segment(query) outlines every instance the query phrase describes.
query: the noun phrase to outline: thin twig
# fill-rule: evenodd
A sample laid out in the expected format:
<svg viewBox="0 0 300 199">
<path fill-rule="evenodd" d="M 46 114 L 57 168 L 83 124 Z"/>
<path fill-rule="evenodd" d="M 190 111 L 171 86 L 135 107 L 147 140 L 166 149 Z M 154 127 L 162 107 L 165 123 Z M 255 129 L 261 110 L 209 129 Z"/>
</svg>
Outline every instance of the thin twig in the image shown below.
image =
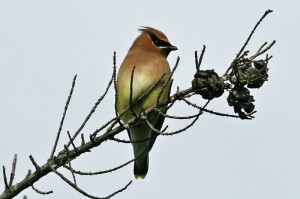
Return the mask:
<svg viewBox="0 0 300 199">
<path fill-rule="evenodd" d="M 130 144 L 133 142 L 130 140 L 121 139 L 113 137 L 111 138 L 110 139 L 110 140 L 120 143 Z M 143 142 L 148 140 L 149 140 L 147 137 L 147 140 L 146 139 L 141 142 Z"/>
<path fill-rule="evenodd" d="M 122 168 L 126 166 L 132 162 L 139 158 L 143 155 L 148 151 L 148 148 L 144 150 L 141 154 L 134 158 L 118 166 L 111 169 L 95 172 L 87 172 L 77 171 L 72 168 L 72 167 L 64 165 L 65 168 L 69 170 L 73 173 L 80 175 L 99 175 L 112 172 Z"/>
<path fill-rule="evenodd" d="M 0 195 L 0 198 L 11 198 L 15 196 L 25 189 L 29 187 L 40 179 L 44 176 L 51 172 L 55 169 L 59 168 L 76 158 L 82 154 L 89 151 L 93 148 L 98 146 L 105 141 L 110 139 L 125 130 L 124 125 L 115 127 L 109 131 L 106 131 L 105 133 L 94 138 L 93 141 L 86 142 L 83 146 L 77 146 L 77 153 L 73 150 L 67 151 L 64 149 L 60 152 L 58 154 L 55 158 L 48 160 L 45 164 L 40 167 L 35 163 L 34 159 L 30 156 L 32 162 L 35 166 L 37 170 L 16 184 L 11 187 L 12 192 L 5 192 Z M 193 92 L 193 88 L 188 88 L 190 89 L 183 90 L 171 96 L 169 101 L 162 102 L 157 106 L 162 107 L 168 104 L 178 100 L 184 96 L 189 94 Z M 145 114 L 151 114 L 157 107 L 146 109 Z M 127 122 L 127 126 L 133 125 L 137 120 L 134 118 Z M 116 121 L 114 118 L 112 121 Z"/>
<path fill-rule="evenodd" d="M 108 92 L 111 85 L 113 81 L 114 73 L 113 73 L 109 82 L 104 92 L 94 105 L 93 107 L 87 116 L 84 121 L 79 128 L 75 133 L 73 136 L 71 140 L 75 140 L 75 138 L 79 135 L 81 131 L 89 120 L 97 108 L 98 106 L 104 98 Z M 70 146 L 71 142 L 70 140 L 69 143 L 66 145 L 67 147 Z"/>
<path fill-rule="evenodd" d="M 115 121 L 107 128 L 106 132 L 110 132 L 118 123 L 117 119 L 116 121 Z M 121 126 L 123 126 L 122 124 Z"/>
<path fill-rule="evenodd" d="M 32 189 L 36 192 L 42 195 L 46 195 L 51 194 L 54 192 L 52 190 L 48 191 L 42 191 L 38 189 L 35 187 L 33 186 L 35 185 L 31 185 Z"/>
<path fill-rule="evenodd" d="M 186 99 L 181 99 L 185 102 L 189 105 L 190 105 L 200 110 L 204 110 L 202 111 L 215 115 L 229 117 L 236 118 L 240 118 L 240 116 L 236 115 L 227 114 L 221 113 L 206 109 L 206 108 L 198 106 L 197 104 L 191 102 Z M 255 117 L 249 114 L 245 116 L 249 116 L 249 118 L 245 118 L 250 120 L 254 118 Z"/>
<path fill-rule="evenodd" d="M 248 44 L 253 35 L 255 31 L 262 21 L 269 13 L 274 12 L 271 10 L 266 10 L 264 14 L 256 24 L 252 30 L 246 41 L 240 50 L 237 54 L 235 58 L 230 65 L 223 76 L 226 76 L 231 69 L 236 65 L 237 61 L 244 50 Z"/>
<path fill-rule="evenodd" d="M 69 169 L 72 175 L 75 186 L 76 185 L 77 187 L 77 183 L 75 174 L 73 169 L 71 165 L 71 162 L 67 163 L 69 164 L 69 168 L 71 169 Z"/>
<path fill-rule="evenodd" d="M 119 117 L 116 117 L 110 120 L 102 126 L 94 131 L 90 136 L 90 139 L 93 139 L 97 136 L 98 132 L 102 131 L 104 129 L 110 124 L 118 120 L 117 118 Z"/>
<path fill-rule="evenodd" d="M 249 58 L 249 60 L 253 60 L 257 57 L 263 54 L 269 50 L 276 42 L 274 39 L 270 45 L 269 45 L 264 49 L 259 49 L 259 51 L 254 55 Z"/>
<path fill-rule="evenodd" d="M 31 169 L 28 169 L 28 171 L 25 178 L 26 178 L 32 174 Z"/>
<path fill-rule="evenodd" d="M 81 189 L 76 185 L 69 180 L 65 177 L 59 172 L 53 169 L 53 172 L 59 176 L 62 180 L 68 184 L 77 191 L 84 195 L 85 196 L 92 199 L 105 199 L 110 198 L 115 195 L 123 191 L 128 188 L 128 186 L 133 182 L 131 181 L 125 186 L 117 191 L 114 192 L 108 196 L 104 197 L 99 197 L 91 195 Z"/>
<path fill-rule="evenodd" d="M 273 12 L 273 11 L 269 9 L 270 10 L 265 11 L 265 12 L 258 22 L 256 24 L 252 30 L 246 41 L 242 47 L 239 52 L 236 56 L 236 58 L 240 58 L 239 57 L 242 53 L 248 44 L 255 31 L 259 25 L 263 20 L 269 13 Z"/>
<path fill-rule="evenodd" d="M 122 188 L 117 191 L 116 191 L 108 196 L 106 197 L 109 198 L 110 198 L 116 195 L 117 194 L 121 193 L 122 192 L 128 188 L 132 182 L 132 179 L 131 182 L 130 180 L 128 184 L 127 184 Z"/>
<path fill-rule="evenodd" d="M 130 84 L 130 106 L 129 104 L 131 113 L 136 119 L 138 117 L 134 111 L 133 102 L 133 98 L 132 100 L 133 96 L 133 86 L 134 74 L 136 66 L 133 66 L 131 75 Z"/>
<path fill-rule="evenodd" d="M 150 138 L 146 138 L 138 140 L 132 141 L 134 140 L 125 140 L 113 137 L 111 138 L 110 139 L 110 140 L 115 141 L 120 143 L 124 143 L 128 144 L 144 142 L 150 140 Z"/>
<path fill-rule="evenodd" d="M 196 70 L 197 72 L 201 69 L 198 68 L 199 63 L 198 65 L 198 53 L 199 52 L 195 51 L 195 64 Z"/>
<path fill-rule="evenodd" d="M 194 118 L 198 116 L 198 113 L 193 115 L 185 116 L 175 116 L 164 113 L 159 109 L 157 107 L 156 111 L 160 113 L 159 114 L 163 115 L 165 118 L 176 119 L 182 120 L 186 119 L 190 119 Z"/>
<path fill-rule="evenodd" d="M 38 173 L 41 169 L 41 168 L 35 161 L 32 155 L 29 156 L 29 157 L 37 172 L 38 170 Z"/>
<path fill-rule="evenodd" d="M 7 186 L 11 187 L 12 186 L 15 175 L 17 160 L 17 154 L 14 154 L 14 159 L 13 160 L 11 173 L 10 178 L 9 185 Z"/>
<path fill-rule="evenodd" d="M 72 82 L 72 86 L 66 103 L 65 106 L 63 114 L 59 127 L 55 141 L 50 157 L 50 159 L 53 159 L 54 154 L 56 150 L 57 145 L 58 143 L 62 128 L 68 107 L 72 96 L 76 81 L 77 75 L 75 75 Z"/>
<path fill-rule="evenodd" d="M 8 190 L 9 188 L 6 174 L 6 169 L 4 165 L 3 168 L 3 175 L 5 187 L 5 190 Z"/>
<path fill-rule="evenodd" d="M 85 144 L 85 141 L 84 136 L 85 135 L 81 134 L 81 146 Z"/>
<path fill-rule="evenodd" d="M 172 70 L 170 75 L 167 80 L 163 85 L 158 95 L 157 100 L 157 104 L 159 104 L 160 100 L 160 98 L 164 90 L 171 80 L 179 64 L 180 58 L 179 56 L 178 56 L 175 64 Z M 166 75 L 165 73 L 163 74 L 161 79 Z M 170 94 L 170 91 L 171 89 L 169 89 L 169 93 L 167 94 Z M 173 82 L 169 83 L 172 84 L 172 83 Z M 171 84 L 170 87 L 171 88 Z M 168 96 L 169 98 L 169 95 Z"/>
<path fill-rule="evenodd" d="M 114 126 L 120 122 L 116 119 L 118 118 L 113 118 L 110 123 L 107 123 L 98 129 L 95 130 L 90 136 L 90 140 L 93 141 L 93 140 L 97 135 L 97 134 L 105 128 L 110 124 L 112 124 L 107 128 L 106 132 L 107 132 L 111 131 Z M 122 126 L 124 125 L 119 125 Z"/>
<path fill-rule="evenodd" d="M 164 133 L 166 132 L 162 131 L 161 131 L 157 129 L 148 121 L 147 117 L 143 117 L 146 122 L 151 129 L 160 135 L 165 135 L 163 136 L 169 135 L 167 136 L 172 135 L 174 135 L 182 132 L 185 131 L 195 124 L 195 123 L 203 113 L 203 110 L 200 110 L 197 116 L 197 117 L 194 118 L 192 122 L 183 128 L 176 131 Z M 208 102 L 204 105 L 204 109 L 207 106 L 210 101 L 206 101 Z"/>
<path fill-rule="evenodd" d="M 67 131 L 67 134 L 73 147 L 73 148 L 77 154 L 77 150 L 75 145 L 72 139 L 69 131 Z M 67 147 L 67 146 L 66 145 L 66 147 Z"/>
<path fill-rule="evenodd" d="M 200 67 L 202 62 L 206 47 L 204 44 L 203 47 L 201 54 L 198 61 L 198 53 L 199 52 L 195 51 L 195 59 L 196 71 L 199 72 L 200 71 Z"/>
<path fill-rule="evenodd" d="M 164 90 L 168 84 L 172 76 L 172 74 L 168 77 L 167 81 L 165 81 L 161 88 L 159 93 L 157 99 L 156 103 L 159 104 L 161 96 Z M 161 80 L 166 76 L 166 73 L 163 73 Z"/>
<path fill-rule="evenodd" d="M 63 150 L 57 154 L 59 155 L 52 159 L 47 161 L 45 164 L 40 167 L 35 163 L 34 159 L 30 156 L 32 163 L 36 166 L 37 171 L 31 174 L 17 184 L 12 186 L 11 189 L 15 191 L 11 192 L 5 192 L 0 195 L 0 197 L 7 198 L 11 198 L 15 196 L 23 190 L 30 186 L 40 179 L 44 176 L 51 172 L 55 169 L 59 168 L 63 166 L 77 157 L 84 153 L 89 151 L 93 148 L 98 146 L 105 141 L 110 139 L 125 130 L 125 128 L 122 124 L 122 126 L 118 126 L 103 134 L 96 137 L 94 137 L 93 141 L 86 142 L 83 146 L 77 146 L 77 154 L 74 149 L 67 152 Z M 174 94 L 174 95 L 170 96 L 170 100 L 163 102 L 158 105 L 160 107 L 166 106 L 167 104 L 172 103 L 182 98 L 183 96 L 188 95 L 193 92 L 193 88 L 188 88 L 190 89 L 183 90 Z M 150 114 L 158 107 L 153 107 L 145 110 L 145 114 Z M 127 122 L 127 126 L 133 125 L 137 121 L 136 117 Z M 116 121 L 115 118 L 110 121 Z"/>
<path fill-rule="evenodd" d="M 157 87 L 161 82 L 165 75 L 164 73 L 160 78 L 160 79 L 155 82 L 155 84 L 154 84 L 145 92 L 136 100 L 135 101 L 133 104 L 133 106 L 134 106 L 142 101 L 144 98 L 145 97 Z M 130 104 L 129 106 L 125 108 L 123 112 L 119 114 L 119 117 L 122 117 L 130 108 Z"/>
<path fill-rule="evenodd" d="M 122 124 L 119 117 L 118 116 L 118 96 L 119 98 L 118 94 L 117 81 L 116 73 L 117 75 L 116 68 L 116 53 L 114 50 L 113 61 L 113 75 L 114 73 L 113 78 L 114 82 L 115 98 L 115 102 L 114 106 L 115 110 L 115 115 L 117 119 L 119 124 L 122 125 Z"/>
<path fill-rule="evenodd" d="M 102 171 L 92 172 L 85 172 L 74 170 L 74 169 L 70 167 L 65 165 L 64 167 L 69 170 L 73 173 L 81 175 L 90 175 L 90 176 L 94 175 L 98 175 L 107 173 L 115 171 L 123 167 L 124 167 L 134 161 L 136 159 L 131 159 L 131 160 L 126 162 L 126 163 L 120 165 L 114 168 Z"/>
<path fill-rule="evenodd" d="M 154 84 L 145 92 L 136 100 L 133 103 L 132 101 L 132 106 L 130 105 L 123 110 L 123 112 L 119 113 L 118 117 L 117 117 L 113 119 L 118 119 L 116 120 L 120 121 L 120 119 L 126 112 L 137 104 L 141 102 L 144 98 L 146 96 L 156 88 L 162 80 L 164 78 L 165 74 L 164 74 L 160 77 L 161 78 L 154 83 L 156 84 Z M 93 137 L 96 136 L 99 131 L 103 129 L 102 127 L 101 129 L 97 129 L 92 135 Z M 120 126 L 124 126 L 125 128 L 126 124 L 125 126 L 121 123 L 120 122 Z M 113 127 L 116 124 L 112 124 Z M 132 93 L 131 91 L 130 93 Z"/>
<path fill-rule="evenodd" d="M 267 42 L 264 42 L 257 51 L 256 54 L 260 52 L 267 44 Z"/>
</svg>

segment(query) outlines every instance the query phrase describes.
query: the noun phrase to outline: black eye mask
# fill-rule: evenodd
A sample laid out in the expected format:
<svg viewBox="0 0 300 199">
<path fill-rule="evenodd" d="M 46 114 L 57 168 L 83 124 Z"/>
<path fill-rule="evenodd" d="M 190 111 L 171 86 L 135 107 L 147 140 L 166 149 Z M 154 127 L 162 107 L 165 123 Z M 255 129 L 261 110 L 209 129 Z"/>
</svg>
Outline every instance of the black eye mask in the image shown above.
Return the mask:
<svg viewBox="0 0 300 199">
<path fill-rule="evenodd" d="M 154 45 L 158 47 L 167 47 L 172 46 L 169 42 L 159 39 L 156 35 L 152 34 L 149 34 L 150 37 Z"/>
</svg>

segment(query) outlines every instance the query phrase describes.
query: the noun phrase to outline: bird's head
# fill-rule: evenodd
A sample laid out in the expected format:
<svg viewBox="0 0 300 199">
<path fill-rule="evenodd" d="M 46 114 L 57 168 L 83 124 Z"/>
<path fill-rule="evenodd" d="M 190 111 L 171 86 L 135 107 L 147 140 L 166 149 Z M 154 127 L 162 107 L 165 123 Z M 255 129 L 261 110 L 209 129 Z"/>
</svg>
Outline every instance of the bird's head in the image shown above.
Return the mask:
<svg viewBox="0 0 300 199">
<path fill-rule="evenodd" d="M 165 34 L 158 30 L 153 28 L 149 27 L 142 26 L 139 30 L 141 31 L 141 35 L 138 36 L 132 45 L 130 49 L 131 50 L 138 48 L 142 48 L 142 49 L 160 53 L 161 54 L 166 57 L 168 56 L 171 51 L 177 50 L 177 47 L 171 45 L 168 39 Z"/>
</svg>

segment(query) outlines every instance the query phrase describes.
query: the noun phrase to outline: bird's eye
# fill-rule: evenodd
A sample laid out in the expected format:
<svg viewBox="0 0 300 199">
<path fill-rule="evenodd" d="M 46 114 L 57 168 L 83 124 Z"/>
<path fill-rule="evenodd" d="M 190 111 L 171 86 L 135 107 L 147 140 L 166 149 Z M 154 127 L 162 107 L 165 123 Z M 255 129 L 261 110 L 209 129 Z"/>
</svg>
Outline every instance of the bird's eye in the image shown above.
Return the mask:
<svg viewBox="0 0 300 199">
<path fill-rule="evenodd" d="M 155 46 L 160 47 L 164 47 L 171 46 L 171 44 L 165 41 L 160 39 L 156 36 L 154 35 L 150 35 L 152 41 Z"/>
<path fill-rule="evenodd" d="M 160 42 L 160 40 L 156 39 L 153 40 L 154 45 L 159 46 Z"/>
</svg>

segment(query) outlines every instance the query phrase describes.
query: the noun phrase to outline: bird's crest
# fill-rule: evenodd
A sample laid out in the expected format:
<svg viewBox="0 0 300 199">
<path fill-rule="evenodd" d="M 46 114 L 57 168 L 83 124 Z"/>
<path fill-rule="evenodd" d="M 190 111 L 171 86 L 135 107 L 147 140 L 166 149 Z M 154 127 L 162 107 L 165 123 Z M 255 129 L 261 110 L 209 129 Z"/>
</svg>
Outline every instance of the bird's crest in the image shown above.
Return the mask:
<svg viewBox="0 0 300 199">
<path fill-rule="evenodd" d="M 146 33 L 150 35 L 150 37 L 156 37 L 161 40 L 168 42 L 169 42 L 168 39 L 165 34 L 158 30 L 151 27 L 145 26 L 141 26 L 141 28 L 139 28 L 139 31 L 143 33 Z"/>
</svg>

